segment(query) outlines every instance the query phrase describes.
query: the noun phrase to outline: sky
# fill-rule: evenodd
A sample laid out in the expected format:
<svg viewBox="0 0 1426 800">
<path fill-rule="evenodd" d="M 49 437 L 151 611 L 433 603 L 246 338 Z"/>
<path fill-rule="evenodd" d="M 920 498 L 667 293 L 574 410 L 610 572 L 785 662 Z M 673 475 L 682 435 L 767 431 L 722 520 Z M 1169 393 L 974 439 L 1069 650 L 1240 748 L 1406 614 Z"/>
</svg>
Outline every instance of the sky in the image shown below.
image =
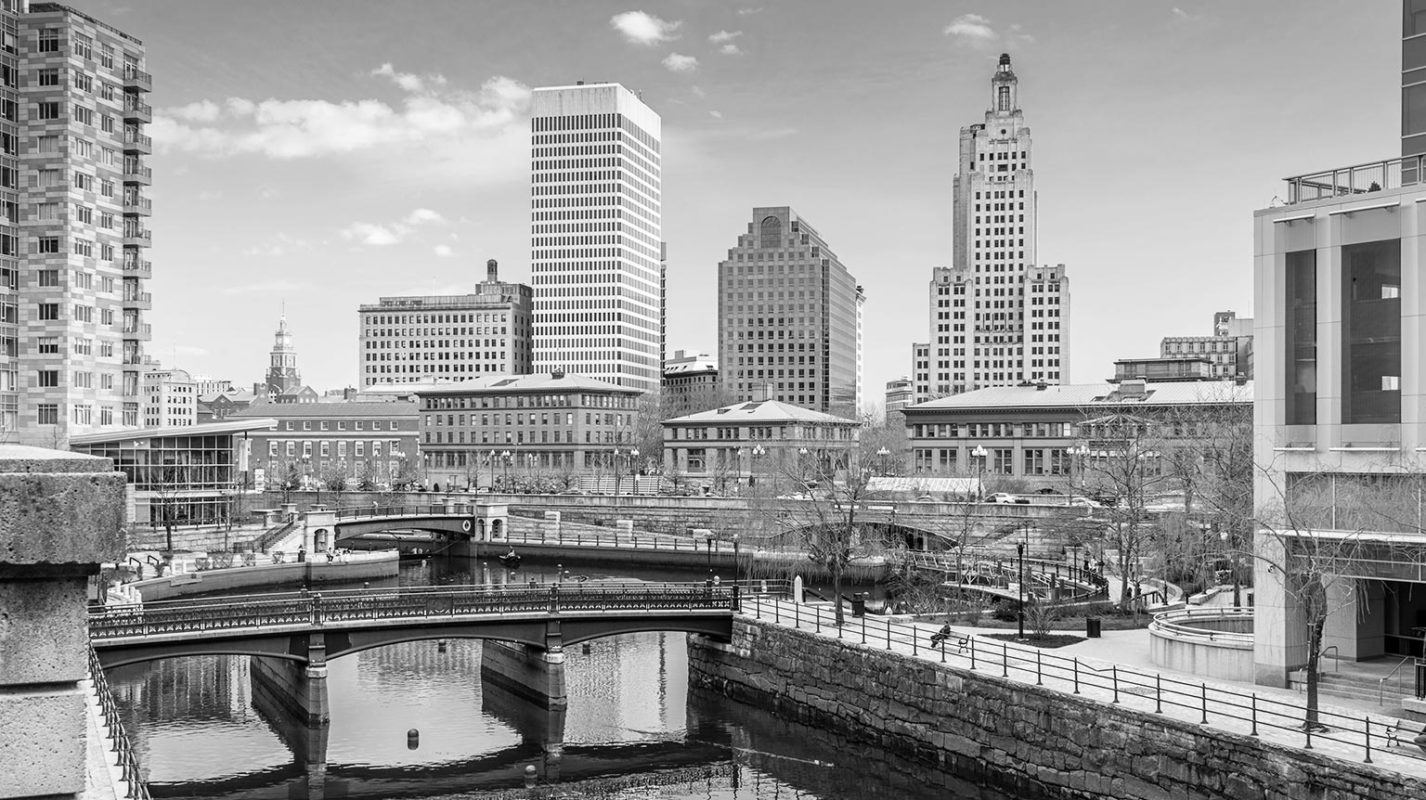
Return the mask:
<svg viewBox="0 0 1426 800">
<path fill-rule="evenodd" d="M 960 127 L 982 121 L 998 54 L 1010 52 L 1034 146 L 1041 263 L 1065 263 L 1070 281 L 1070 379 L 1087 383 L 1111 376 L 1115 358 L 1154 356 L 1163 335 L 1209 335 L 1215 310 L 1251 315 L 1252 213 L 1282 194 L 1286 176 L 1392 157 L 1399 149 L 1400 5 L 1392 0 L 1190 0 L 947 1 L 748 0 L 744 3 L 469 0 L 69 0 L 68 4 L 143 40 L 153 81 L 153 264 L 152 356 L 167 364 L 247 386 L 263 378 L 278 318 L 287 313 L 304 381 L 320 391 L 358 383 L 358 306 L 391 295 L 469 292 L 494 257 L 504 280 L 529 280 L 529 99 L 531 87 L 612 80 L 638 92 L 663 119 L 663 230 L 669 257 L 669 348 L 716 353 L 716 268 L 759 206 L 790 205 L 816 228 L 866 290 L 865 397 L 880 404 L 885 382 L 911 373 L 911 343 L 928 339 L 930 269 L 952 263 L 951 190 Z"/>
</svg>

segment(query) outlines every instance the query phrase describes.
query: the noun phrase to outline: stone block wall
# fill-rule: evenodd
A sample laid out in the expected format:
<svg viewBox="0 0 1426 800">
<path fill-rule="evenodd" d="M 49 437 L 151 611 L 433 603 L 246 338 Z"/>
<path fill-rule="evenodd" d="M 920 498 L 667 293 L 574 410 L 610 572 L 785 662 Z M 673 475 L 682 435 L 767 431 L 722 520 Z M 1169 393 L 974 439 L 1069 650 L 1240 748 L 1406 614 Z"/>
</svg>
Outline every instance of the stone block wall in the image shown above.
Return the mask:
<svg viewBox="0 0 1426 800">
<path fill-rule="evenodd" d="M 87 741 L 89 733 L 88 702 L 82 682 L 88 677 L 88 645 L 86 591 L 89 575 L 99 574 L 100 564 L 124 558 L 124 479 L 107 459 L 15 445 L 0 445 L 0 766 L 0 798 L 72 796 L 85 792 Z"/>
<path fill-rule="evenodd" d="M 736 618 L 730 645 L 690 636 L 690 682 L 813 726 L 824 727 L 991 785 L 1055 797 L 1148 800 L 1402 800 L 1426 796 L 1426 782 L 1397 773 L 1160 716 L 889 652 L 758 621 Z"/>
</svg>

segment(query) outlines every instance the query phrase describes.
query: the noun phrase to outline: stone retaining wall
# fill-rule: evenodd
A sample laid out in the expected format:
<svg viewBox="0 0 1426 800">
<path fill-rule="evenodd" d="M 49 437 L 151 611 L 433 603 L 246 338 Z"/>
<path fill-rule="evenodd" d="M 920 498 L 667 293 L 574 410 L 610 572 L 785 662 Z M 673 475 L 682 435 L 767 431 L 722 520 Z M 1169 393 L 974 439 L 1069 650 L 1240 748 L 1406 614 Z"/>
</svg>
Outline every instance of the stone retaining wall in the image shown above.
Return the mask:
<svg viewBox="0 0 1426 800">
<path fill-rule="evenodd" d="M 1018 786 L 1025 794 L 1049 793 L 1060 797 L 1129 800 L 1399 800 L 1424 796 L 1426 783 L 1401 774 L 1127 708 L 842 641 L 738 617 L 728 646 L 703 637 L 690 637 L 690 681 L 807 724 L 825 727 L 997 787 Z"/>
</svg>

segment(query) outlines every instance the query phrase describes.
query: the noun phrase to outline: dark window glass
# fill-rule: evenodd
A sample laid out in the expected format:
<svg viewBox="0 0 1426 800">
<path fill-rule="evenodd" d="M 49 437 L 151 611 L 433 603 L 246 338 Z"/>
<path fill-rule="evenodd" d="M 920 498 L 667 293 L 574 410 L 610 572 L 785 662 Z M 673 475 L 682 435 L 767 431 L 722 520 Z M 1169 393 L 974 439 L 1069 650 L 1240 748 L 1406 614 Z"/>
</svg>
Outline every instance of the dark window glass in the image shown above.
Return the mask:
<svg viewBox="0 0 1426 800">
<path fill-rule="evenodd" d="M 1317 325 L 1316 290 L 1316 250 L 1306 250 L 1286 253 L 1285 287 L 1286 291 L 1285 361 L 1286 369 L 1286 425 L 1310 425 L 1316 423 L 1316 329 Z"/>
<path fill-rule="evenodd" d="M 761 235 L 759 247 L 764 248 L 776 248 L 781 246 L 781 237 L 782 227 L 780 219 L 773 216 L 768 216 L 761 223 Z"/>
<path fill-rule="evenodd" d="M 1342 246 L 1342 384 L 1343 392 L 1342 423 L 1400 423 L 1401 332 L 1400 295 L 1400 240 L 1393 240 Z"/>
<path fill-rule="evenodd" d="M 1426 37 L 1404 40 L 1402 44 L 1402 72 L 1406 73 L 1426 66 Z M 1420 76 L 1409 78 L 1403 76 L 1403 85 L 1421 80 Z"/>
<path fill-rule="evenodd" d="M 1426 83 L 1402 88 L 1402 135 L 1407 136 L 1419 133 L 1426 132 Z"/>
<path fill-rule="evenodd" d="M 1404 0 L 1403 5 L 1403 38 L 1417 35 L 1426 32 L 1426 0 Z"/>
</svg>

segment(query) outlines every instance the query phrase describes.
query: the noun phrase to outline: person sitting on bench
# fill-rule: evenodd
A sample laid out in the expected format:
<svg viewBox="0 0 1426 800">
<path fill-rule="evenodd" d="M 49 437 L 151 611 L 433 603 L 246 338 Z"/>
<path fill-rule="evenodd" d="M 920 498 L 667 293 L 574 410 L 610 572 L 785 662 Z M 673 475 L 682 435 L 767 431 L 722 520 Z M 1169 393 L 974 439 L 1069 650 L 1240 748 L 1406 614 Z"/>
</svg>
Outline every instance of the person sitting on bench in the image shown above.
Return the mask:
<svg viewBox="0 0 1426 800">
<path fill-rule="evenodd" d="M 948 621 L 938 631 L 930 637 L 932 647 L 939 647 L 944 642 L 955 635 Z"/>
</svg>

